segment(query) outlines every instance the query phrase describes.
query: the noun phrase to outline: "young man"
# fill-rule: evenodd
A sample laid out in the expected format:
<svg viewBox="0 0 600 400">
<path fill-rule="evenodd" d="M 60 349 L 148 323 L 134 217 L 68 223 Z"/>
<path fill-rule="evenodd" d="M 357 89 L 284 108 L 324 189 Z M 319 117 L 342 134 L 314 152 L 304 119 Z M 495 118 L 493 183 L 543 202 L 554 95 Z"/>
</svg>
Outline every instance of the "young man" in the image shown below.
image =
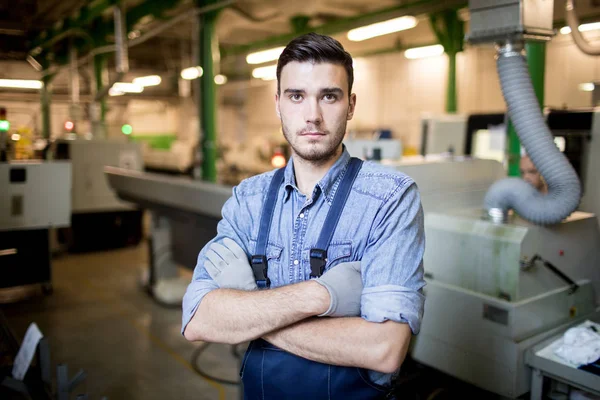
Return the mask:
<svg viewBox="0 0 600 400">
<path fill-rule="evenodd" d="M 217 236 L 203 248 L 183 303 L 183 334 L 188 340 L 227 343 L 251 342 L 243 361 L 241 375 L 246 399 L 379 399 L 388 395 L 392 376 L 403 363 L 412 334 L 418 333 L 423 313 L 423 255 L 425 243 L 421 202 L 416 185 L 408 176 L 380 165 L 351 158 L 342 143 L 347 123 L 355 111 L 356 95 L 351 92 L 353 80 L 352 58 L 334 38 L 308 33 L 291 41 L 278 59 L 276 111 L 281 121 L 284 134 L 292 149 L 292 157 L 282 173 L 270 172 L 247 179 L 233 189 L 233 195 L 224 206 Z M 337 220 L 332 215 L 341 212 Z"/>
</svg>

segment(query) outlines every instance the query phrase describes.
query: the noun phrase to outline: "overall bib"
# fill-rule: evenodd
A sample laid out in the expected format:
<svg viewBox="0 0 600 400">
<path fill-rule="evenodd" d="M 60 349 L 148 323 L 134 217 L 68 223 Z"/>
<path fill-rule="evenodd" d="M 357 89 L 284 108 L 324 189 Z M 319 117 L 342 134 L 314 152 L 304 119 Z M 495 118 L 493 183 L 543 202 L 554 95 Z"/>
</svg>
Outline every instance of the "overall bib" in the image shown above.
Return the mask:
<svg viewBox="0 0 600 400">
<path fill-rule="evenodd" d="M 390 388 L 371 383 L 366 369 L 353 367 L 342 367 L 315 362 L 289 353 L 261 339 L 257 339 L 250 343 L 242 362 L 240 374 L 243 383 L 245 400 L 301 400 L 392 399 Z M 362 165 L 362 161 L 353 157 L 338 188 L 315 249 L 310 250 L 311 279 L 323 275 L 327 259 L 327 250 L 354 181 Z M 266 247 L 278 192 L 284 177 L 284 167 L 275 173 L 262 212 L 258 237 L 255 252 L 251 259 L 251 263 L 257 284 L 261 289 L 270 288 L 270 283 L 267 273 Z"/>
</svg>

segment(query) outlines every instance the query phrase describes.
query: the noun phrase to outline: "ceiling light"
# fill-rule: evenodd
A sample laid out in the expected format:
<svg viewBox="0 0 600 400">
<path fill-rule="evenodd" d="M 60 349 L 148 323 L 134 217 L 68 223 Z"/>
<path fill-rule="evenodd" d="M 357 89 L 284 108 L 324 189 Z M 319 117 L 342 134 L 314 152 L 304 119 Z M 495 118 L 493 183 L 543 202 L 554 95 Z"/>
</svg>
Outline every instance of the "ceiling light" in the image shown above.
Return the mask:
<svg viewBox="0 0 600 400">
<path fill-rule="evenodd" d="M 246 60 L 248 64 L 259 64 L 275 60 L 277 60 L 285 48 L 286 47 L 279 47 L 271 49 L 257 52 L 247 55 Z"/>
<path fill-rule="evenodd" d="M 595 87 L 595 84 L 591 82 L 586 82 L 588 83 L 582 83 L 578 85 L 579 90 L 583 91 L 588 92 L 594 91 Z"/>
<path fill-rule="evenodd" d="M 409 49 L 404 52 L 405 57 L 409 59 L 415 59 L 442 55 L 444 52 L 443 46 L 438 44 L 439 45 L 435 45 L 413 48 Z"/>
<path fill-rule="evenodd" d="M 139 93 L 143 92 L 144 87 L 141 85 L 133 83 L 123 82 L 117 82 L 110 88 L 125 93 Z"/>
<path fill-rule="evenodd" d="M 202 76 L 203 75 L 203 71 L 202 67 L 198 66 L 194 66 L 196 67 L 191 67 L 183 69 L 180 74 L 182 79 L 188 80 L 192 80 Z"/>
<path fill-rule="evenodd" d="M 347 35 L 347 38 L 352 41 L 361 41 L 375 37 L 413 28 L 417 25 L 417 19 L 412 16 L 405 16 L 381 22 L 350 30 Z"/>
<path fill-rule="evenodd" d="M 214 82 L 218 85 L 222 85 L 226 83 L 227 82 L 227 78 L 225 75 L 219 74 L 214 77 Z"/>
<path fill-rule="evenodd" d="M 21 135 L 16 133 L 14 134 L 12 134 L 11 139 L 14 141 L 19 141 L 21 139 Z"/>
<path fill-rule="evenodd" d="M 121 91 L 114 88 L 110 88 L 109 90 L 108 88 L 108 95 L 111 96 L 122 96 L 126 93 Z"/>
<path fill-rule="evenodd" d="M 41 81 L 37 80 L 29 80 L 7 79 L 0 79 L 0 87 L 8 88 L 31 89 L 41 89 L 43 85 Z"/>
<path fill-rule="evenodd" d="M 600 29 L 600 22 L 596 22 L 592 23 L 584 24 L 579 25 L 578 30 L 581 32 L 596 30 Z M 570 27 L 566 26 L 560 29 L 560 33 L 564 35 L 572 33 Z"/>
<path fill-rule="evenodd" d="M 162 80 L 160 76 L 156 75 L 149 75 L 151 76 L 147 76 L 139 77 L 132 80 L 133 84 L 140 85 L 144 87 L 151 86 L 155 86 L 160 84 Z"/>
<path fill-rule="evenodd" d="M 277 64 L 263 67 L 256 68 L 252 71 L 252 75 L 253 77 L 258 79 L 269 80 L 276 79 L 276 78 Z"/>
</svg>

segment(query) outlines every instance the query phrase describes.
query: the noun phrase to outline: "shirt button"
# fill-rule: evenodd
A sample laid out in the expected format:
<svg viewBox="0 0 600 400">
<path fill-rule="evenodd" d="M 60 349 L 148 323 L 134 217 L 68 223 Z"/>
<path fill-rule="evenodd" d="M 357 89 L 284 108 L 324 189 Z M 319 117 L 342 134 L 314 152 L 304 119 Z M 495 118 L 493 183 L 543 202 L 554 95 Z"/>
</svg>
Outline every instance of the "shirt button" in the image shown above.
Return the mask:
<svg viewBox="0 0 600 400">
<path fill-rule="evenodd" d="M 294 265 L 298 265 L 299 263 L 299 261 L 298 260 L 294 260 Z"/>
<path fill-rule="evenodd" d="M 304 218 L 304 213 L 301 213 L 299 216 L 299 218 L 302 218 L 300 219 Z"/>
</svg>

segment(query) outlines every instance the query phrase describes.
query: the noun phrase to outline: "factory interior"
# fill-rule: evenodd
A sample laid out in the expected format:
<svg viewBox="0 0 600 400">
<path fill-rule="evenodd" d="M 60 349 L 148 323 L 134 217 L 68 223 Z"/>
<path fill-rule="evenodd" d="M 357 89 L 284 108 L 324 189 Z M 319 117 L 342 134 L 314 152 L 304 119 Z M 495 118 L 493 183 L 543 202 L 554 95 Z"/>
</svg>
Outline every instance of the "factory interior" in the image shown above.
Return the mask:
<svg viewBox="0 0 600 400">
<path fill-rule="evenodd" d="M 419 334 L 414 335 L 391 390 L 396 399 L 600 399 L 600 174 L 600 87 L 600 0 L 273 0 L 0 0 L 0 361 L 0 399 L 242 399 L 240 368 L 248 343 L 228 344 L 188 341 L 182 334 L 182 301 L 203 247 L 215 237 L 224 205 L 241 181 L 287 165 L 292 154 L 276 110 L 277 62 L 287 43 L 310 31 L 336 38 L 353 58 L 355 109 L 342 142 L 351 156 L 409 175 L 418 185 L 424 216 L 425 249 L 423 257 L 425 306 Z M 532 168 L 539 176 L 540 187 L 525 178 Z"/>
</svg>

